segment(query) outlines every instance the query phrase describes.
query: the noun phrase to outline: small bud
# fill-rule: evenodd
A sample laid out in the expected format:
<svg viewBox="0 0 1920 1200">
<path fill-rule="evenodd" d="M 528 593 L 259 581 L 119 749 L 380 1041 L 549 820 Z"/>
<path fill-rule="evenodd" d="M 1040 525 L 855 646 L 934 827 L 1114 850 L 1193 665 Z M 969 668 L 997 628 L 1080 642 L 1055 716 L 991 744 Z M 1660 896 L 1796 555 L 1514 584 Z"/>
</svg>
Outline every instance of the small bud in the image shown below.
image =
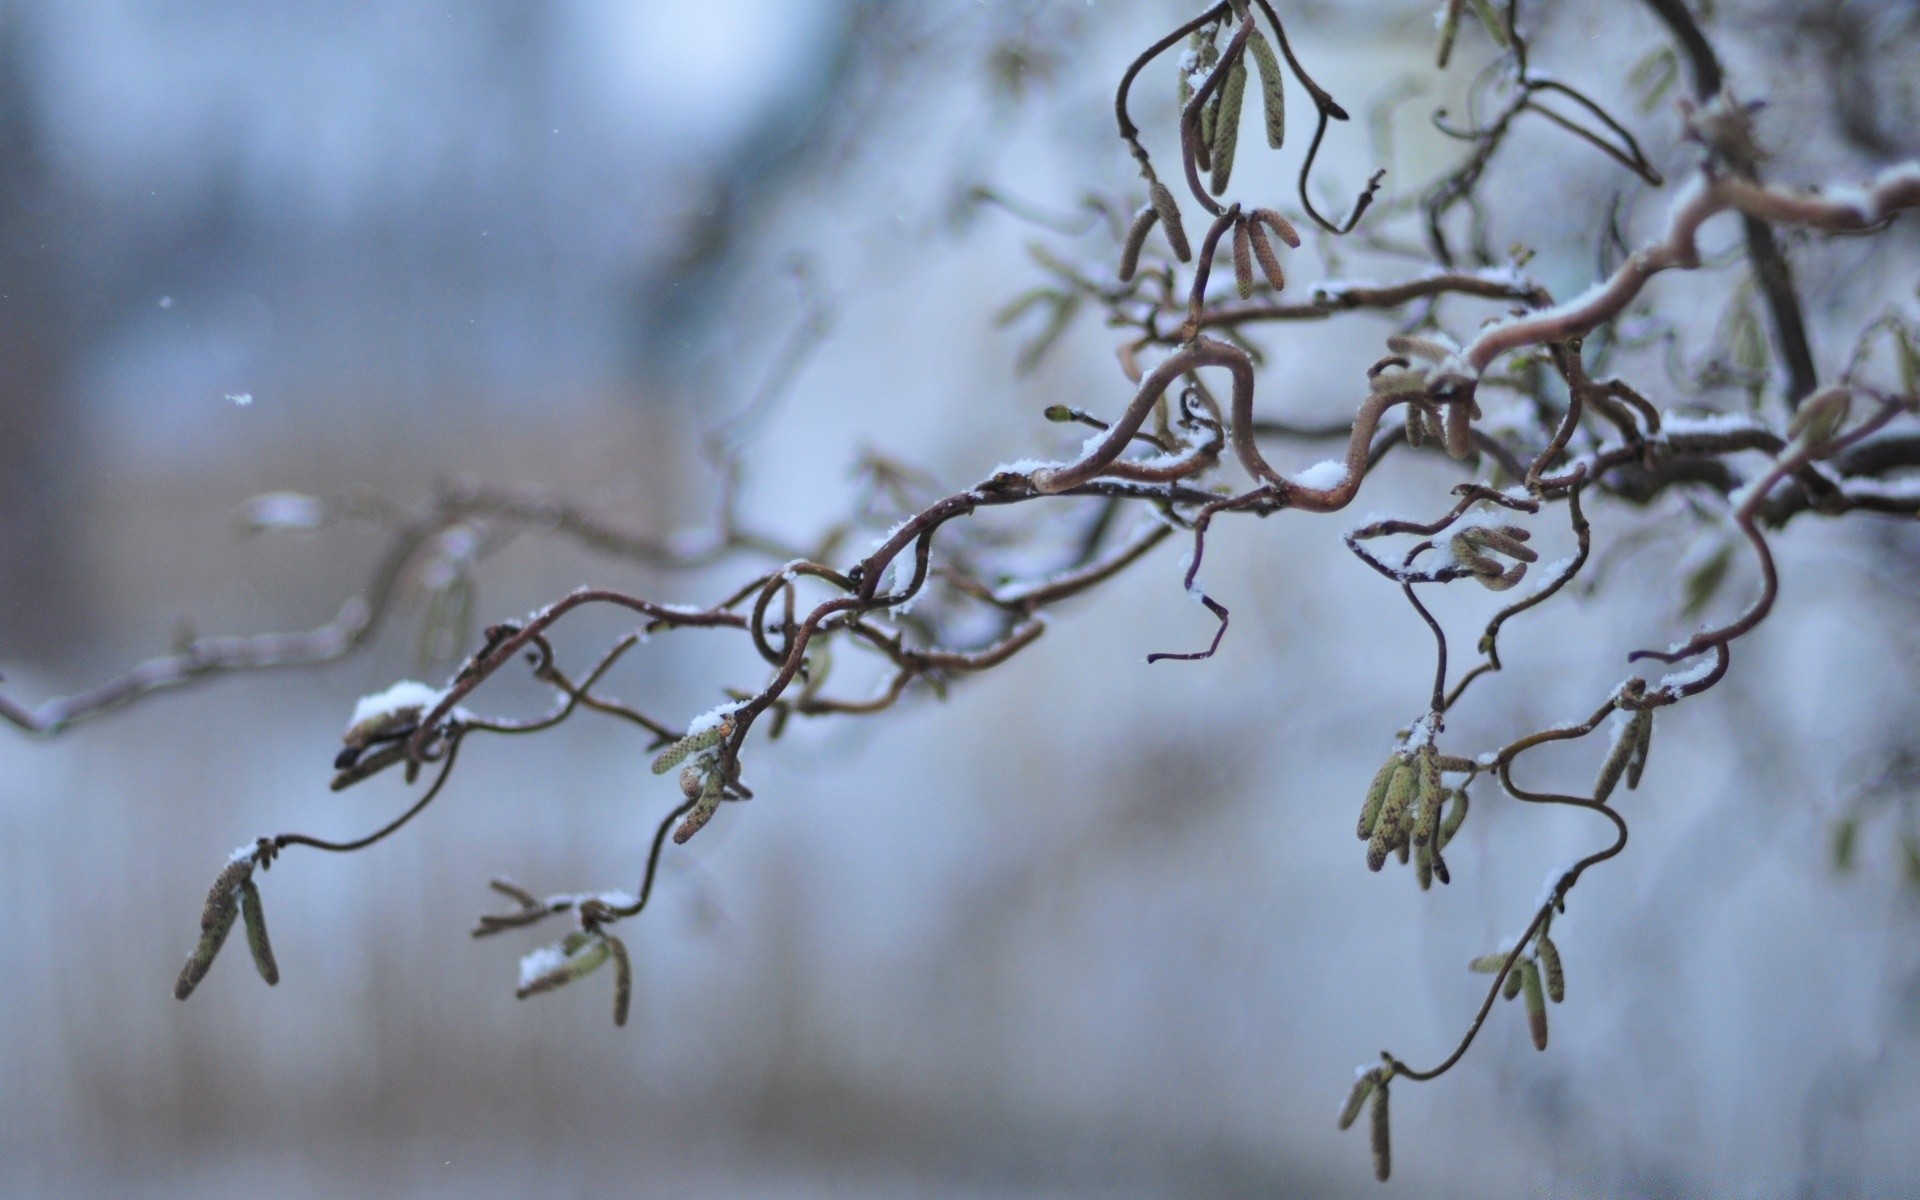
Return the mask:
<svg viewBox="0 0 1920 1200">
<path fill-rule="evenodd" d="M 1851 412 L 1852 394 L 1847 388 L 1835 386 L 1820 390 L 1802 402 L 1788 424 L 1788 435 L 1803 447 L 1815 448 L 1832 441 L 1839 433 Z"/>
<path fill-rule="evenodd" d="M 1047 406 L 1043 411 L 1043 415 L 1046 420 L 1057 423 L 1064 423 L 1076 420 L 1074 411 L 1070 406 L 1059 404 Z"/>
<path fill-rule="evenodd" d="M 1519 964 L 1528 1022 L 1533 1043 L 1537 1050 L 1544 1051 L 1548 1044 L 1548 1029 L 1545 998 L 1543 994 L 1540 968 L 1533 959 L 1523 959 Z"/>
<path fill-rule="evenodd" d="M 680 788 L 685 799 L 691 801 L 697 799 L 705 787 L 705 774 L 697 766 L 689 765 L 683 769 L 679 779 Z"/>
<path fill-rule="evenodd" d="M 1547 935 L 1543 933 L 1536 940 L 1536 949 L 1548 999 L 1555 1003 L 1562 1003 L 1565 994 L 1563 965 L 1557 947 Z"/>
</svg>

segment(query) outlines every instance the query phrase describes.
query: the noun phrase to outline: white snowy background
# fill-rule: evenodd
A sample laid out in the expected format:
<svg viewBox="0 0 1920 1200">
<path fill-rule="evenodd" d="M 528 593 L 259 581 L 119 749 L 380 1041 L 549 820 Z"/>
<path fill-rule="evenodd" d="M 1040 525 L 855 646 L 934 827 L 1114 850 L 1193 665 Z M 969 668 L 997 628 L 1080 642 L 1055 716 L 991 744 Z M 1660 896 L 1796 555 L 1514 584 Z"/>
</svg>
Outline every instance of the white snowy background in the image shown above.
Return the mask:
<svg viewBox="0 0 1920 1200">
<path fill-rule="evenodd" d="M 1429 688 L 1431 636 L 1338 537 L 1368 511 L 1439 512 L 1454 468 L 1400 457 L 1345 515 L 1220 523 L 1203 576 L 1235 621 L 1214 661 L 1146 665 L 1147 652 L 1203 645 L 1212 622 L 1181 593 L 1177 546 L 1057 613 L 1046 636 L 1003 669 L 878 719 L 799 724 L 747 761 L 756 793 L 666 860 L 656 909 L 625 928 L 637 968 L 634 1022 L 614 1029 L 606 977 L 516 1003 L 516 962 L 561 927 L 469 940 L 495 874 L 544 892 L 633 888 L 656 819 L 677 797 L 628 727 L 583 716 L 539 739 L 473 740 L 447 793 L 405 833 L 359 856 L 289 852 L 261 881 L 284 980 L 270 991 L 231 947 L 186 1005 L 169 992 L 226 849 L 263 832 L 356 835 L 408 802 L 397 779 L 330 794 L 328 767 L 356 698 L 413 674 L 416 606 L 364 652 L 330 669 L 211 682 L 41 742 L 0 729 L 0 1193 L 23 1196 L 1294 1196 L 1375 1194 L 1364 1137 L 1332 1127 L 1353 1068 L 1387 1047 L 1418 1064 L 1450 1051 L 1481 994 L 1465 963 L 1523 926 L 1543 875 L 1606 836 L 1593 821 L 1504 802 L 1481 784 L 1445 890 L 1366 872 L 1352 826 L 1366 782 Z M 545 484 L 642 530 L 698 529 L 714 497 L 697 438 L 744 403 L 807 308 L 796 261 L 828 301 L 833 328 L 750 445 L 744 510 L 758 526 L 805 539 L 846 510 L 858 455 L 873 447 L 963 487 L 997 464 L 1074 444 L 1038 414 L 1050 402 L 1114 411 L 1128 395 L 1107 331 L 1085 318 L 1034 375 L 1013 374 L 1023 329 L 995 329 L 993 311 L 1039 279 L 1030 239 L 1091 263 L 1110 253 L 963 203 L 981 182 L 1055 212 L 1134 183 L 1110 119 L 1110 85 L 1134 53 L 1187 10 L 1157 1 L 896 5 L 818 0 L 214 4 L 50 1 L 5 5 L 7 94 L 38 174 L 17 176 L 11 262 L 67 315 L 55 399 L 42 404 L 55 498 L 5 514 L 57 534 L 48 590 L 11 592 L 0 626 L 6 694 L 28 701 L 83 686 L 167 644 L 181 618 L 221 634 L 316 624 L 363 584 L 381 544 L 368 529 L 234 539 L 235 509 L 260 491 L 370 489 L 419 505 L 440 476 Z M 1884 1195 L 1920 1182 L 1920 915 L 1889 826 L 1867 825 L 1855 873 L 1835 875 L 1826 848 L 1834 815 L 1914 725 L 1916 538 L 1862 517 L 1797 523 L 1778 543 L 1786 587 L 1773 620 L 1739 647 L 1726 685 L 1662 717 L 1625 855 L 1588 875 L 1554 928 L 1570 980 L 1544 1055 L 1503 1005 L 1459 1070 L 1394 1092 L 1395 1192 L 1417 1195 Z M 1623 674 L 1625 651 L 1685 633 L 1673 564 L 1698 549 L 1677 501 L 1648 514 L 1596 505 L 1609 586 L 1515 621 L 1502 674 L 1452 723 L 1447 743 L 1475 751 L 1591 710 Z M 1454 153 L 1425 123 L 1490 52 L 1470 33 L 1447 80 L 1432 75 L 1430 4 L 1298 5 L 1300 53 L 1357 117 L 1331 139 L 1324 171 L 1346 196 L 1378 161 L 1369 103 L 1419 78 L 1392 120 L 1393 187 L 1414 188 Z M 1593 200 L 1629 182 L 1607 162 L 1538 124 L 1496 166 L 1496 238 L 1539 248 L 1533 271 L 1565 296 L 1591 282 Z M 1748 93 L 1769 96 L 1776 179 L 1865 171 L 1885 160 L 1837 137 L 1817 54 L 1757 6 L 1729 56 Z M 1689 163 L 1670 105 L 1639 115 L 1619 79 L 1661 32 L 1636 6 L 1555 6 L 1537 62 L 1623 106 L 1664 169 Z M 507 618 L 590 581 L 677 601 L 710 600 L 747 566 L 671 577 L 526 536 L 480 569 L 479 620 Z M 1319 421 L 1350 411 L 1387 324 L 1362 318 L 1268 332 L 1262 410 Z M 1839 365 L 1846 327 L 1912 288 L 1912 219 L 1882 239 L 1829 252 L 1803 278 L 1825 368 Z M 673 634 L 630 654 L 611 689 L 678 720 L 759 679 L 752 660 L 718 635 Z M 1286 204 L 1312 113 L 1297 97 L 1284 153 L 1244 140 L 1236 188 Z M 1655 285 L 1709 331 L 1737 269 Z M 989 84 L 988 61 L 1011 44 L 1051 54 L 1018 104 Z M 558 639 L 564 663 L 582 663 L 627 623 L 588 613 Z M 1150 71 L 1133 101 L 1164 145 L 1171 84 Z M 1439 604 L 1466 649 L 1489 605 L 1479 592 Z M 504 678 L 472 706 L 532 713 L 539 692 Z M 1591 746 L 1535 768 L 1579 787 Z M 1665 207 L 1649 195 L 1627 217 L 1644 237 Z M 1302 285 L 1339 269 L 1301 251 Z M 1886 25 L 1896 5 L 1844 5 Z"/>
</svg>

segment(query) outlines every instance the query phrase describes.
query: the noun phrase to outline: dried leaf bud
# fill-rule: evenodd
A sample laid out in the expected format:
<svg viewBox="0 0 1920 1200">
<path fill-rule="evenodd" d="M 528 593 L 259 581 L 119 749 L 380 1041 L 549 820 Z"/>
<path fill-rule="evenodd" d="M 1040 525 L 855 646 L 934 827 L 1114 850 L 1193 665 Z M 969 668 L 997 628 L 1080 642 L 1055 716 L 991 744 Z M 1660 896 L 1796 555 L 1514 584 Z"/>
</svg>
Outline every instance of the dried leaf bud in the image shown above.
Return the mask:
<svg viewBox="0 0 1920 1200">
<path fill-rule="evenodd" d="M 691 754 L 717 745 L 733 733 L 733 723 L 731 718 L 723 718 L 711 727 L 690 733 L 660 752 L 653 762 L 651 771 L 656 775 L 665 773 L 678 765 Z"/>
<path fill-rule="evenodd" d="M 1251 244 L 1247 220 L 1238 220 L 1234 222 L 1233 241 L 1233 258 L 1237 288 L 1241 299 L 1250 298 L 1255 288 Z"/>
<path fill-rule="evenodd" d="M 1401 820 L 1411 800 L 1416 780 L 1416 773 L 1410 760 L 1397 754 L 1393 760 L 1394 770 L 1389 780 L 1383 804 L 1370 837 L 1367 858 L 1368 868 L 1373 871 L 1381 870 L 1389 853 L 1394 850 Z"/>
<path fill-rule="evenodd" d="M 1543 993 L 1540 969 L 1533 959 L 1523 959 L 1519 964 L 1529 1028 L 1533 1043 L 1537 1050 L 1544 1051 L 1548 1044 L 1548 1029 L 1545 998 Z"/>
<path fill-rule="evenodd" d="M 615 985 L 613 1019 L 616 1027 L 624 1027 L 628 1020 L 632 993 L 632 971 L 629 955 L 621 940 L 611 935 L 603 935 L 605 944 L 615 965 Z"/>
<path fill-rule="evenodd" d="M 239 891 L 241 909 L 251 955 L 257 971 L 263 980 L 271 986 L 278 984 L 279 973 L 268 935 L 261 898 L 256 885 L 249 877 L 241 883 Z"/>
<path fill-rule="evenodd" d="M 1562 1003 L 1565 993 L 1563 964 L 1556 946 L 1546 934 L 1542 933 L 1536 940 L 1536 950 L 1548 998 L 1555 1003 Z"/>
<path fill-rule="evenodd" d="M 1278 292 L 1285 289 L 1285 274 L 1266 232 L 1261 223 L 1256 220 L 1247 222 L 1247 230 L 1255 260 L 1274 291 Z"/>
<path fill-rule="evenodd" d="M 1118 278 L 1123 282 L 1131 282 L 1137 270 L 1139 259 L 1144 247 L 1145 240 L 1160 215 L 1152 204 L 1141 208 L 1135 215 L 1124 240 L 1118 268 Z"/>
<path fill-rule="evenodd" d="M 1389 757 L 1373 778 L 1366 795 L 1358 827 L 1358 838 L 1364 841 L 1371 837 L 1377 824 L 1392 778 L 1402 761 L 1401 756 L 1396 753 Z"/>
<path fill-rule="evenodd" d="M 1257 29 L 1249 37 L 1246 50 L 1253 58 L 1257 68 L 1262 94 L 1266 135 L 1270 148 L 1277 149 L 1283 147 L 1285 132 L 1285 102 L 1282 71 L 1272 46 Z"/>
<path fill-rule="evenodd" d="M 684 798 L 690 801 L 698 798 L 705 786 L 705 773 L 695 766 L 689 765 L 683 769 L 679 779 L 680 787 Z"/>
<path fill-rule="evenodd" d="M 1850 414 L 1852 395 L 1849 389 L 1836 386 L 1820 390 L 1802 402 L 1788 424 L 1788 435 L 1804 447 L 1818 447 L 1832 441 L 1839 433 Z"/>
<path fill-rule="evenodd" d="M 1364 1103 L 1379 1083 L 1380 1069 L 1376 1068 L 1359 1073 L 1349 1093 L 1339 1116 L 1338 1128 L 1343 1131 L 1351 1127 L 1358 1115 Z"/>
<path fill-rule="evenodd" d="M 1371 1143 L 1376 1179 L 1383 1182 L 1389 1179 L 1391 1172 L 1390 1134 L 1388 1109 L 1389 1085 L 1384 1079 L 1373 1091 L 1371 1113 Z"/>
<path fill-rule="evenodd" d="M 1217 111 L 1210 135 L 1212 167 L 1210 189 L 1216 195 L 1223 193 L 1228 185 L 1235 157 L 1242 108 L 1248 73 L 1244 53 L 1230 64 L 1221 86 Z"/>
<path fill-rule="evenodd" d="M 1632 740 L 1633 746 L 1627 765 L 1626 774 L 1627 787 L 1637 789 L 1646 765 L 1649 750 L 1654 718 L 1651 709 L 1637 712 L 1623 740 Z"/>
<path fill-rule="evenodd" d="M 1171 191 L 1157 179 L 1149 180 L 1149 193 L 1151 204 L 1163 226 L 1165 235 L 1178 261 L 1185 263 L 1191 261 L 1192 253 L 1184 228 L 1177 203 Z"/>
</svg>

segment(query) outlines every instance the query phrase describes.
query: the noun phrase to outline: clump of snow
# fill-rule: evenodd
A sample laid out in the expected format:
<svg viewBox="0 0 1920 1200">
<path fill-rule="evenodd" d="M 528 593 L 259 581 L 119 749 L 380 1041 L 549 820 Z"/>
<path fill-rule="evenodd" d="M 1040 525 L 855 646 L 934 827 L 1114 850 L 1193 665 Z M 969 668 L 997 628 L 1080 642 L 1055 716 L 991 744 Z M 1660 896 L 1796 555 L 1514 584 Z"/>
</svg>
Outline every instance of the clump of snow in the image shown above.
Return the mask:
<svg viewBox="0 0 1920 1200">
<path fill-rule="evenodd" d="M 742 707 L 743 701 L 727 701 L 694 718 L 688 725 L 686 736 L 690 737 L 709 732 L 719 727 L 722 722 L 734 712 Z"/>
<path fill-rule="evenodd" d="M 1663 676 L 1658 686 L 1663 690 L 1676 691 L 1707 678 L 1717 667 L 1717 656 L 1704 656 L 1691 668 Z"/>
<path fill-rule="evenodd" d="M 519 987 L 523 989 L 564 965 L 568 956 L 560 945 L 548 945 L 540 947 L 524 956 L 519 962 Z"/>
<path fill-rule="evenodd" d="M 1297 474 L 1287 477 L 1289 482 L 1308 490 L 1323 491 L 1331 490 L 1345 482 L 1348 473 L 1345 461 L 1329 459 L 1319 462 Z"/>
<path fill-rule="evenodd" d="M 418 709 L 422 714 L 437 706 L 445 692 L 417 681 L 403 680 L 378 693 L 361 697 L 357 702 L 349 723 L 349 729 L 375 722 L 383 722 L 409 709 Z"/>
<path fill-rule="evenodd" d="M 325 511 L 323 502 L 316 497 L 292 492 L 273 492 L 255 496 L 246 503 L 243 510 L 243 523 L 250 532 L 272 529 L 295 530 L 312 530 L 320 528 L 324 522 Z"/>
</svg>

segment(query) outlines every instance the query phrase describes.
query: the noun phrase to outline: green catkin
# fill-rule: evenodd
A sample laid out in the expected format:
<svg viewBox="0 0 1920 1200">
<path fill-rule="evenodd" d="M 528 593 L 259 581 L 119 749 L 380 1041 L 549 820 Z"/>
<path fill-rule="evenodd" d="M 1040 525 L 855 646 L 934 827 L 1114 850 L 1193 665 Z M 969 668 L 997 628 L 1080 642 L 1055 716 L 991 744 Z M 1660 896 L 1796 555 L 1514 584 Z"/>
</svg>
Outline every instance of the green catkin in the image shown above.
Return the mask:
<svg viewBox="0 0 1920 1200">
<path fill-rule="evenodd" d="M 1281 263 L 1261 222 L 1254 220 L 1247 223 L 1247 231 L 1254 257 L 1266 279 L 1276 293 L 1285 289 L 1285 276 Z"/>
<path fill-rule="evenodd" d="M 1130 282 L 1135 276 L 1145 241 L 1159 215 L 1153 205 L 1145 205 L 1136 213 L 1130 226 L 1124 242 L 1118 268 L 1118 277 L 1121 282 Z"/>
<path fill-rule="evenodd" d="M 1545 998 L 1543 992 L 1541 974 L 1538 964 L 1533 959 L 1524 959 L 1519 963 L 1530 1033 L 1537 1050 L 1544 1051 L 1548 1044 L 1548 1030 Z"/>
<path fill-rule="evenodd" d="M 1210 189 L 1217 196 L 1226 190 L 1234 163 L 1241 114 L 1248 73 L 1244 53 L 1229 66 L 1221 87 L 1217 113 L 1209 135 L 1212 164 Z"/>
<path fill-rule="evenodd" d="M 666 773 L 693 753 L 713 747 L 732 734 L 733 726 L 731 719 L 723 719 L 711 728 L 687 735 L 661 751 L 652 764 L 652 773 L 657 775 Z"/>
<path fill-rule="evenodd" d="M 1376 1179 L 1384 1183 L 1391 1175 L 1391 1160 L 1388 1103 L 1389 1084 L 1383 1080 L 1374 1090 L 1372 1099 L 1371 1122 L 1371 1143 Z"/>
<path fill-rule="evenodd" d="M 1255 287 L 1249 221 L 1238 220 L 1234 223 L 1233 242 L 1233 259 L 1238 293 L 1242 299 L 1251 298 Z"/>
<path fill-rule="evenodd" d="M 1543 976 L 1547 996 L 1553 1003 L 1561 1003 L 1564 999 L 1565 990 L 1563 965 L 1557 948 L 1550 938 L 1543 933 L 1537 939 L 1536 951 Z"/>
<path fill-rule="evenodd" d="M 1367 859 L 1369 870 L 1381 871 L 1388 855 L 1395 849 L 1402 818 L 1412 797 L 1416 773 L 1412 763 L 1403 756 L 1395 755 L 1395 770 L 1388 783 L 1384 801 L 1370 836 Z"/>
<path fill-rule="evenodd" d="M 1171 191 L 1156 178 L 1149 181 L 1149 193 L 1151 204 L 1158 216 L 1170 246 L 1179 262 L 1184 263 L 1191 261 L 1192 251 L 1185 232 L 1178 205 Z"/>
<path fill-rule="evenodd" d="M 1256 65 L 1262 93 L 1266 136 L 1270 148 L 1279 149 L 1283 147 L 1285 132 L 1285 101 L 1282 71 L 1272 46 L 1257 29 L 1249 38 L 1246 50 L 1253 58 Z"/>
<path fill-rule="evenodd" d="M 240 885 L 240 901 L 250 952 L 257 972 L 268 985 L 273 986 L 279 982 L 279 973 L 268 935 L 261 898 L 256 886 L 249 877 Z"/>
<path fill-rule="evenodd" d="M 1437 833 L 1437 849 L 1444 851 L 1463 824 L 1468 812 L 1469 804 L 1466 789 L 1462 787 L 1451 790 L 1449 807 Z"/>
<path fill-rule="evenodd" d="M 1363 841 L 1368 840 L 1373 835 L 1393 776 L 1402 761 L 1397 753 L 1390 756 L 1376 774 L 1369 787 L 1358 824 L 1358 838 Z"/>
<path fill-rule="evenodd" d="M 1623 776 L 1635 751 L 1634 724 L 1640 714 L 1636 714 L 1625 725 L 1614 742 L 1596 777 L 1593 800 L 1597 803 L 1605 803 Z"/>
<path fill-rule="evenodd" d="M 628 1020 L 632 993 L 632 971 L 629 955 L 621 939 L 610 935 L 604 935 L 604 940 L 615 966 L 615 985 L 613 1019 L 616 1027 L 624 1027 Z"/>
<path fill-rule="evenodd" d="M 1343 1131 L 1351 1127 L 1364 1104 L 1379 1082 L 1379 1071 L 1375 1069 L 1364 1072 L 1357 1078 L 1348 1095 L 1339 1117 L 1338 1128 Z"/>
<path fill-rule="evenodd" d="M 1412 838 L 1417 846 L 1431 846 L 1438 828 L 1441 808 L 1448 793 L 1443 786 L 1436 752 L 1430 744 L 1422 748 L 1419 758 L 1420 779 L 1416 799 L 1416 818 Z"/>
<path fill-rule="evenodd" d="M 1651 710 L 1640 710 L 1635 715 L 1624 740 L 1631 740 L 1634 744 L 1626 768 L 1626 781 L 1629 789 L 1637 789 L 1647 762 L 1653 725 L 1653 714 Z"/>
<path fill-rule="evenodd" d="M 565 956 L 557 966 L 517 989 L 516 997 L 522 1000 L 550 991 L 583 978 L 603 965 L 612 953 L 605 938 L 595 938 L 582 934 L 572 934 L 563 944 Z"/>
</svg>

